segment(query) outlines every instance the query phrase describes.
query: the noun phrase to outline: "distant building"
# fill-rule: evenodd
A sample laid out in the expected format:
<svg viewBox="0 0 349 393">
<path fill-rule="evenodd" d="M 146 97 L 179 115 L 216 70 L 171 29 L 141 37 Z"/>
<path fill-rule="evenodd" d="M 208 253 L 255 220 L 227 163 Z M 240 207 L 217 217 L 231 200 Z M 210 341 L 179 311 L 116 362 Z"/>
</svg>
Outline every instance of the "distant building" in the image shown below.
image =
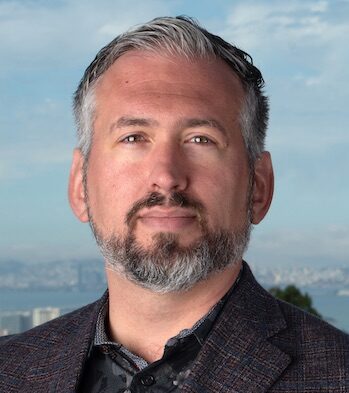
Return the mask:
<svg viewBox="0 0 349 393">
<path fill-rule="evenodd" d="M 32 312 L 32 327 L 34 327 L 42 324 L 60 316 L 60 308 L 52 307 L 47 307 L 45 308 L 34 308 Z"/>
<path fill-rule="evenodd" d="M 2 312 L 0 315 L 0 330 L 5 331 L 9 334 L 13 334 L 20 333 L 31 328 L 32 320 L 30 311 L 9 311 L 7 312 Z"/>
<path fill-rule="evenodd" d="M 6 336 L 11 333 L 9 331 L 8 329 L 4 329 L 0 328 L 0 337 L 5 336 Z"/>
</svg>

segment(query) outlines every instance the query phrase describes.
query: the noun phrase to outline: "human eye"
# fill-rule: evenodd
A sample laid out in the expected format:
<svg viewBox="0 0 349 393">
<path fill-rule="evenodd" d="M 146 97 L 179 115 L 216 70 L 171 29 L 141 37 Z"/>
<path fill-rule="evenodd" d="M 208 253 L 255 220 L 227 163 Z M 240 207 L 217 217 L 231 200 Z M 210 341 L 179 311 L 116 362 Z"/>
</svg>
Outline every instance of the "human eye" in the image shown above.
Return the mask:
<svg viewBox="0 0 349 393">
<path fill-rule="evenodd" d="M 189 140 L 190 143 L 199 144 L 212 144 L 214 143 L 211 139 L 206 136 L 200 135 L 196 135 L 192 137 Z"/>
<path fill-rule="evenodd" d="M 127 144 L 133 144 L 145 141 L 145 139 L 143 135 L 137 134 L 131 134 L 126 136 L 121 139 L 121 142 Z"/>
</svg>

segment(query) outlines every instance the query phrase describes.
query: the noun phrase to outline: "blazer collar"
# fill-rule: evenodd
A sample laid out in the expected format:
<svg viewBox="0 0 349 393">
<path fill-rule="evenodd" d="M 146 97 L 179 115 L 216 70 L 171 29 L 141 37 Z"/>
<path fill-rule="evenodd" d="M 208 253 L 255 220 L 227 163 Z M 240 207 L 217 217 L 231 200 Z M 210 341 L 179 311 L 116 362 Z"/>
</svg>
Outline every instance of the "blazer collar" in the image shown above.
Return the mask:
<svg viewBox="0 0 349 393">
<path fill-rule="evenodd" d="M 290 363 L 291 358 L 267 340 L 286 327 L 286 323 L 280 309 L 277 301 L 256 282 L 247 264 L 244 262 L 243 274 L 237 288 L 233 291 L 209 336 L 203 346 L 194 365 L 191 373 L 182 386 L 181 392 L 196 392 L 205 393 L 218 391 L 222 393 L 227 392 L 241 393 L 266 392 Z"/>
</svg>

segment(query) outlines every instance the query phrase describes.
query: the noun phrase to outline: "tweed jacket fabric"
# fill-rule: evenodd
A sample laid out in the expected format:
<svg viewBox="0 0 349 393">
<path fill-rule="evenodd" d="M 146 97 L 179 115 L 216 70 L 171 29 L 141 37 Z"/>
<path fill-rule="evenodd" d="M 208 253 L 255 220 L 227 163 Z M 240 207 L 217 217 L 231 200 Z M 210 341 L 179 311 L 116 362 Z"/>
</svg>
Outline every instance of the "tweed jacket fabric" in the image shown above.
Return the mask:
<svg viewBox="0 0 349 393">
<path fill-rule="evenodd" d="M 224 393 L 260 393 L 264 392 L 285 393 L 342 393 L 349 392 L 349 336 L 324 322 L 288 304 L 275 299 L 257 283 L 246 263 L 240 283 L 226 303 L 214 326 L 195 361 L 190 374 L 181 387 L 181 391 L 187 393 Z M 103 298 L 97 302 L 21 334 L 2 338 L 0 342 L 0 393 L 39 393 L 76 392 L 80 375 L 94 335 L 97 316 Z"/>
</svg>

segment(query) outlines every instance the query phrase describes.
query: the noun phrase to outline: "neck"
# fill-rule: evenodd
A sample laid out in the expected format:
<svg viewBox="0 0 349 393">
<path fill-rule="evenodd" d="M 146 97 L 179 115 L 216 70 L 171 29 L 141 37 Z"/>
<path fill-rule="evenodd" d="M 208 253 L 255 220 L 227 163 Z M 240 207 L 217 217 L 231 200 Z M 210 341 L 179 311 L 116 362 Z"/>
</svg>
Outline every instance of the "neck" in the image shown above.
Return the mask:
<svg viewBox="0 0 349 393">
<path fill-rule="evenodd" d="M 182 292 L 174 292 L 163 294 L 156 293 L 132 283 L 122 275 L 107 268 L 107 276 L 109 291 L 109 327 L 112 338 L 134 353 L 142 357 L 149 362 L 154 362 L 162 357 L 165 345 L 169 338 L 176 336 L 181 330 L 190 328 L 201 318 L 221 299 L 234 283 L 240 271 L 241 263 L 232 266 L 219 273 L 212 275 L 206 280 L 198 283 L 188 291 Z"/>
</svg>

